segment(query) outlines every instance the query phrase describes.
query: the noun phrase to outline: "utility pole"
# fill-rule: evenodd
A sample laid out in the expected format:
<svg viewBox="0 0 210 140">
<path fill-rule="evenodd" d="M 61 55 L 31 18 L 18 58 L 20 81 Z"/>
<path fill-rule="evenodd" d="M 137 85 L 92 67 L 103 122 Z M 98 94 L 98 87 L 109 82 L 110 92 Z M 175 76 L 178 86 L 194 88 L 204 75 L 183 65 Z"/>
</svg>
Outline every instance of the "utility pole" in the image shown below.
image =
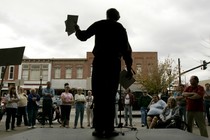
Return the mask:
<svg viewBox="0 0 210 140">
<path fill-rule="evenodd" d="M 181 69 L 180 62 L 180 58 L 178 58 L 178 69 L 179 81 L 178 82 L 180 87 L 181 83 Z"/>
</svg>

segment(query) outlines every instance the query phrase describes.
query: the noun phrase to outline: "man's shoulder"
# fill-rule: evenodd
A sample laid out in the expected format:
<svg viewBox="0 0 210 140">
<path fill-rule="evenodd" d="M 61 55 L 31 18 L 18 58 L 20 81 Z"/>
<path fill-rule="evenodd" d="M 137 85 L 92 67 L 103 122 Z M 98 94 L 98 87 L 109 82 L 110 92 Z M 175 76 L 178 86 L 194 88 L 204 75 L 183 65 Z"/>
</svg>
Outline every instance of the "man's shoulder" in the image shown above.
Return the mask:
<svg viewBox="0 0 210 140">
<path fill-rule="evenodd" d="M 198 85 L 198 88 L 205 88 L 201 85 Z"/>
</svg>

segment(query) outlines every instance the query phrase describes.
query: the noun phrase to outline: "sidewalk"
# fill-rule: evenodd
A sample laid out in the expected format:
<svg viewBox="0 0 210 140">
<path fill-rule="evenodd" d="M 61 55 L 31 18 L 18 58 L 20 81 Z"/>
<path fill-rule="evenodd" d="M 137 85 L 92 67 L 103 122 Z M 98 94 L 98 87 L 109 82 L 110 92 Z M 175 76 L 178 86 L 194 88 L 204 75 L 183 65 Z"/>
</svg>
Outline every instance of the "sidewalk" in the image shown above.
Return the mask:
<svg viewBox="0 0 210 140">
<path fill-rule="evenodd" d="M 5 130 L 5 122 L 6 116 L 3 116 L 3 118 L 1 122 L 0 123 L 0 136 L 1 138 L 17 134 L 27 131 L 32 130 L 27 128 L 29 127 L 23 125 L 20 127 L 16 127 L 16 129 L 15 131 L 7 132 Z M 133 117 L 133 127 L 137 129 L 139 131 L 147 129 L 146 127 L 141 127 L 140 117 Z M 74 107 L 71 111 L 70 122 L 70 128 L 67 129 L 73 129 L 74 119 L 75 115 L 75 111 Z M 87 130 L 92 132 L 91 128 L 89 127 L 87 127 L 87 123 L 86 112 L 85 113 L 83 123 L 83 124 L 85 128 L 82 130 Z M 50 128 L 48 129 L 60 128 L 60 124 L 56 121 L 53 122 L 53 127 L 55 128 Z M 199 129 L 195 126 L 193 129 L 193 133 L 200 136 L 200 134 Z M 209 134 L 209 138 L 210 136 L 210 126 L 207 126 L 207 130 Z M 40 128 L 41 126 L 37 120 L 37 128 Z M 127 131 L 131 131 L 131 129 L 127 128 L 125 129 L 126 133 Z M 124 118 L 121 118 L 121 122 L 124 123 Z M 81 129 L 79 124 L 78 126 L 76 130 L 79 129 Z M 43 129 L 49 128 L 48 127 L 48 125 L 45 126 L 47 127 Z M 78 121 L 78 125 L 79 123 Z"/>
</svg>

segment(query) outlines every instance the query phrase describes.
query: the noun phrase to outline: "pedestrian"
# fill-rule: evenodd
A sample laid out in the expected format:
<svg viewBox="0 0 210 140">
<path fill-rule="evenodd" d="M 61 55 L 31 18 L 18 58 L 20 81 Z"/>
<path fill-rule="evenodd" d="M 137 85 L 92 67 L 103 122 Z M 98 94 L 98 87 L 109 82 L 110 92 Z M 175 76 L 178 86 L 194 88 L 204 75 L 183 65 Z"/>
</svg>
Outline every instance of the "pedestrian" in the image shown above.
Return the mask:
<svg viewBox="0 0 210 140">
<path fill-rule="evenodd" d="M 70 93 L 70 87 L 68 83 L 65 83 L 64 85 L 65 91 L 61 93 L 61 100 L 62 102 L 60 108 L 61 106 L 61 120 L 62 122 L 61 127 L 64 127 L 69 128 L 70 115 L 72 106 L 72 104 L 74 101 L 74 99 L 72 93 Z"/>
<path fill-rule="evenodd" d="M 186 85 L 181 84 L 176 88 L 178 88 L 177 91 L 174 92 L 177 92 L 176 101 L 177 99 L 177 104 L 179 107 L 179 114 L 182 120 L 182 121 L 186 122 L 186 99 L 182 94 L 184 90 L 185 86 Z"/>
<path fill-rule="evenodd" d="M 15 120 L 17 112 L 17 108 L 18 108 L 17 102 L 19 101 L 19 96 L 17 92 L 16 93 L 16 89 L 15 86 L 11 86 L 10 88 L 9 86 L 9 91 L 5 98 L 6 102 L 6 121 L 5 123 L 6 127 L 6 131 L 9 132 L 10 130 L 10 123 L 11 125 L 11 130 L 15 130 Z M 11 120 L 12 118 L 12 122 Z"/>
<path fill-rule="evenodd" d="M 49 127 L 52 128 L 53 128 L 52 123 L 53 114 L 52 113 L 53 109 L 52 102 L 53 104 L 52 99 L 54 97 L 55 93 L 54 89 L 51 86 L 51 82 L 48 81 L 47 83 L 47 87 L 45 88 L 43 88 L 42 93 L 43 96 L 42 113 L 43 111 L 42 115 L 43 113 L 42 118 L 42 124 L 41 128 L 43 128 L 45 126 L 46 118 L 47 116 L 49 119 Z"/>
<path fill-rule="evenodd" d="M 208 83 L 206 83 L 205 86 L 206 90 L 205 88 L 204 101 L 205 111 L 208 122 L 208 126 L 210 126 L 210 111 L 209 113 L 210 105 L 210 84 Z"/>
<path fill-rule="evenodd" d="M 18 103 L 17 118 L 17 123 L 16 123 L 18 127 L 20 127 L 22 122 L 22 117 L 24 121 L 24 125 L 27 126 L 28 126 L 28 122 L 27 111 L 27 102 L 28 102 L 27 98 L 28 98 L 22 87 L 19 87 L 18 90 L 18 94 L 20 99 L 19 99 Z"/>
<path fill-rule="evenodd" d="M 204 115 L 203 97 L 205 93 L 204 87 L 198 84 L 199 82 L 199 78 L 196 76 L 191 76 L 190 81 L 190 86 L 187 87 L 182 94 L 182 95 L 186 97 L 186 106 L 187 116 L 188 132 L 191 132 L 192 134 L 193 129 L 194 119 L 197 124 L 198 124 L 201 136 L 208 137 L 207 129 L 206 128 L 205 119 L 203 113 Z"/>
<path fill-rule="evenodd" d="M 92 96 L 92 92 L 90 89 L 87 93 L 88 95 L 86 97 L 86 108 L 87 122 L 88 123 L 87 126 L 89 127 L 93 127 L 93 108 L 91 107 L 93 103 L 93 98 L 95 97 Z"/>
<path fill-rule="evenodd" d="M 95 130 L 91 135 L 98 137 L 110 137 L 119 135 L 119 133 L 114 130 L 115 106 L 115 95 L 116 95 L 119 83 L 119 77 L 121 69 L 121 56 L 124 60 L 127 68 L 128 74 L 127 73 L 128 78 L 132 78 L 132 70 L 131 68 L 132 64 L 132 60 L 131 53 L 132 55 L 132 50 L 129 44 L 127 33 L 124 27 L 117 21 L 120 19 L 120 15 L 118 11 L 114 8 L 109 8 L 106 13 L 106 19 L 98 21 L 94 23 L 86 30 L 80 30 L 79 25 L 75 26 L 76 33 L 76 37 L 81 41 L 85 41 L 91 37 L 95 35 L 95 45 L 92 52 L 94 56 L 93 62 L 92 64 L 93 68 L 92 73 L 92 91 L 94 98 L 94 114 Z"/>
<path fill-rule="evenodd" d="M 148 106 L 150 103 L 152 99 L 152 96 L 149 95 L 146 90 L 144 90 L 142 95 L 139 99 L 138 103 L 140 108 L 141 116 L 141 125 L 142 127 L 147 126 L 147 116 Z"/>
<path fill-rule="evenodd" d="M 85 104 L 86 100 L 82 89 L 80 88 L 78 88 L 77 93 L 75 96 L 75 114 L 74 129 L 78 128 L 77 127 L 79 116 L 80 118 L 80 127 L 83 128 L 84 128 L 83 125 L 84 112 L 85 108 Z"/>
<path fill-rule="evenodd" d="M 119 92 L 117 92 L 115 98 L 115 123 L 118 128 L 119 123 L 118 125 L 118 117 L 119 103 L 120 97 Z"/>
<path fill-rule="evenodd" d="M 35 88 L 33 88 L 30 90 L 30 94 L 28 96 L 27 110 L 28 114 L 29 125 L 28 126 L 29 130 L 31 128 L 36 128 L 36 118 L 38 111 L 39 107 L 40 97 L 38 93 L 37 93 Z"/>
<path fill-rule="evenodd" d="M 125 90 L 124 103 L 124 112 L 125 126 L 126 128 L 128 125 L 128 117 L 129 119 L 129 124 L 132 128 L 133 124 L 132 126 L 132 109 L 135 99 L 134 95 L 133 95 L 131 90 L 129 89 L 131 88 L 129 88 Z"/>
</svg>

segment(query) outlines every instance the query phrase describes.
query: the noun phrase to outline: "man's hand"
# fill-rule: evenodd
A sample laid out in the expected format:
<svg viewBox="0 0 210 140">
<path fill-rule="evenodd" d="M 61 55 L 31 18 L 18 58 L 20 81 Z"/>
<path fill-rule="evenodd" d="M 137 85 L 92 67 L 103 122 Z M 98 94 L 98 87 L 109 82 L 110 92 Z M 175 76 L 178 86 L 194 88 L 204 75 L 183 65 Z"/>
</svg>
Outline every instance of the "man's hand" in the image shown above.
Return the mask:
<svg viewBox="0 0 210 140">
<path fill-rule="evenodd" d="M 131 79 L 133 77 L 133 73 L 132 73 L 131 69 L 127 71 L 126 77 L 129 79 Z"/>
<path fill-rule="evenodd" d="M 81 30 L 80 29 L 80 28 L 76 23 L 75 27 L 75 31 Z"/>
</svg>

